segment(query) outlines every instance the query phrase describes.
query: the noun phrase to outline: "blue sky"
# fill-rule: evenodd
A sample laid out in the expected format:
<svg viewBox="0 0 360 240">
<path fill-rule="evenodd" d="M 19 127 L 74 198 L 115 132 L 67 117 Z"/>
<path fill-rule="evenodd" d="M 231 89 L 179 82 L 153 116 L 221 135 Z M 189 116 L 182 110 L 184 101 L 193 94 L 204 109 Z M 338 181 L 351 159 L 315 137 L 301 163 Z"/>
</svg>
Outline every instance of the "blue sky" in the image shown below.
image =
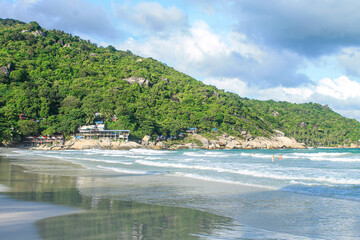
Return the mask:
<svg viewBox="0 0 360 240">
<path fill-rule="evenodd" d="M 92 41 L 103 46 L 112 45 L 121 50 L 130 50 L 134 53 L 144 57 L 152 57 L 169 65 L 204 82 L 249 98 L 283 100 L 297 103 L 308 102 L 316 102 L 329 105 L 333 109 L 345 116 L 360 120 L 360 29 L 357 25 L 360 21 L 360 2 L 355 0 L 320 0 L 316 1 L 304 0 L 300 1 L 276 0 L 239 0 L 217 1 L 213 0 L 133 1 L 105 0 L 101 1 L 89 0 L 1 0 L 0 18 L 15 18 L 26 22 L 36 21 L 45 28 L 62 30 Z"/>
</svg>

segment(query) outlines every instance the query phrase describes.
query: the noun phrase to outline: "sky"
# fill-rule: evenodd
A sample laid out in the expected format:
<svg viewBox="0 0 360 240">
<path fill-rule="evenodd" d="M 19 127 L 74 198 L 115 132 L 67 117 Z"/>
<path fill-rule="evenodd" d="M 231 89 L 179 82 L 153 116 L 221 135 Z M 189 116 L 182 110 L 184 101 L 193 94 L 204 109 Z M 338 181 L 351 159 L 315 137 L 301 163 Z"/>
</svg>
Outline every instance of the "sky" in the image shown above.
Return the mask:
<svg viewBox="0 0 360 240">
<path fill-rule="evenodd" d="M 151 57 L 199 80 L 204 82 L 251 99 L 286 101 L 295 103 L 314 102 L 328 106 L 344 116 L 360 120 L 360 29 L 357 25 L 360 21 L 360 0 L 291 0 L 225 0 L 221 1 L 209 0 L 159 0 L 151 1 L 105 0 L 99 1 L 89 0 L 1 0 L 0 18 L 12 18 L 27 22 L 36 21 L 45 29 L 59 29 L 103 46 L 111 45 L 120 50 L 128 50 L 142 57 Z"/>
</svg>

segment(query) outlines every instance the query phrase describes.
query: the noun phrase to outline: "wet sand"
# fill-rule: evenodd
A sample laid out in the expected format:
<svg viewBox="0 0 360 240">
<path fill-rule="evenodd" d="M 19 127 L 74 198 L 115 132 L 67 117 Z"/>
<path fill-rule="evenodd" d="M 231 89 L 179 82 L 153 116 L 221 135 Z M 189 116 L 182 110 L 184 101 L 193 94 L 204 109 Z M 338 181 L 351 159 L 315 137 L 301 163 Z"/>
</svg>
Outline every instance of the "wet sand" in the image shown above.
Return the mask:
<svg viewBox="0 0 360 240">
<path fill-rule="evenodd" d="M 95 194 L 84 194 L 78 188 L 100 190 L 105 185 L 96 185 L 88 186 L 82 185 L 84 178 L 97 179 L 101 179 L 101 172 L 95 178 L 91 173 L 77 166 L 61 161 L 37 160 L 5 159 L 0 157 L 0 236 L 6 239 L 96 239 L 198 239 L 202 236 L 208 236 L 224 226 L 231 225 L 232 220 L 209 213 L 192 209 L 148 204 L 132 201 L 124 201 L 119 194 L 116 199 L 106 194 L 99 195 Z M 67 176 L 71 173 L 81 175 L 82 177 Z M 46 173 L 48 168 L 52 168 L 51 174 Z M 26 169 L 21 165 L 27 165 Z"/>
<path fill-rule="evenodd" d="M 38 230 L 35 224 L 38 220 L 44 219 L 56 216 L 64 215 L 79 212 L 79 209 L 77 209 L 41 203 L 25 201 L 15 200 L 0 194 L 0 227 L 1 239 L 13 240 L 26 239 L 41 239 L 38 233 Z M 4 188 L 0 185 L 0 191 L 3 192 Z"/>
<path fill-rule="evenodd" d="M 8 198 L 42 205 L 45 209 L 47 205 L 82 209 L 83 212 L 64 215 L 66 211 L 48 209 L 50 215 L 63 215 L 55 217 L 31 219 L 30 215 L 18 215 L 38 230 L 40 238 L 63 239 L 87 239 L 95 235 L 94 239 L 145 239 L 149 238 L 164 239 L 315 239 L 345 239 L 357 239 L 360 234 L 358 229 L 360 202 L 306 195 L 237 184 L 227 184 L 176 176 L 120 174 L 108 171 L 93 171 L 68 162 L 52 159 L 5 159 L 0 157 L 0 181 L 9 191 L 3 194 Z"/>
</svg>

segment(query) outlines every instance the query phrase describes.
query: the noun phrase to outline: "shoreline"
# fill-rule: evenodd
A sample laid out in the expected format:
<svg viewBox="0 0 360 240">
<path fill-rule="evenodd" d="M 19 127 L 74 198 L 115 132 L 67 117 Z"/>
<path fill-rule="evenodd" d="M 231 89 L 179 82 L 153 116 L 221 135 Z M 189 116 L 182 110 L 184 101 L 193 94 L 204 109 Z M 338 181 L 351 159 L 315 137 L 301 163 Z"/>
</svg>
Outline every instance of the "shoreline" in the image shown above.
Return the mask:
<svg viewBox="0 0 360 240">
<path fill-rule="evenodd" d="M 132 141 L 124 142 L 112 141 L 109 139 L 74 139 L 66 141 L 62 146 L 53 146 L 41 145 L 35 149 L 57 150 L 70 149 L 76 150 L 91 149 L 102 149 L 125 150 L 140 148 L 159 150 L 169 150 L 192 149 L 206 149 L 210 150 L 229 149 L 304 149 L 307 147 L 302 143 L 298 143 L 295 139 L 282 136 L 274 136 L 270 138 L 260 137 L 254 138 L 250 137 L 246 140 L 237 138 L 226 134 L 217 137 L 217 139 L 208 139 L 198 134 L 190 134 L 185 141 L 162 141 L 156 142 L 148 140 L 148 136 L 143 138 L 147 140 L 142 140 L 140 144 Z"/>
<path fill-rule="evenodd" d="M 23 155 L 17 158 L 10 155 L 8 162 L 18 159 L 12 162 L 12 170 L 8 177 L 14 179 L 13 185 L 5 184 L 15 188 L 13 197 L 22 200 L 29 198 L 36 201 L 51 201 L 59 199 L 55 204 L 64 206 L 73 206 L 86 210 L 82 213 L 43 219 L 36 223 L 44 236 L 56 240 L 56 232 L 63 231 L 77 236 L 73 231 L 74 226 L 80 229 L 82 233 L 88 233 L 89 223 L 100 225 L 107 231 L 107 223 L 114 221 L 112 218 L 121 220 L 121 224 L 126 224 L 131 229 L 138 229 L 137 235 L 143 231 L 138 228 L 139 223 L 150 224 L 156 223 L 160 224 L 165 214 L 172 213 L 166 219 L 173 219 L 173 214 L 182 219 L 181 226 L 175 225 L 171 228 L 172 234 L 178 233 L 176 229 L 180 227 L 187 229 L 196 224 L 196 229 L 189 232 L 196 235 L 188 235 L 182 239 L 192 239 L 192 236 L 202 236 L 210 238 L 235 239 L 240 237 L 252 239 L 276 238 L 281 239 L 302 239 L 329 238 L 331 232 L 316 226 L 309 228 L 309 224 L 320 218 L 331 222 L 329 226 L 334 226 L 353 217 L 359 216 L 358 211 L 348 213 L 347 209 L 360 209 L 360 202 L 298 193 L 247 185 L 196 179 L 187 176 L 130 174 L 102 171 L 93 172 L 90 168 L 84 170 L 80 165 L 56 158 L 52 159 L 40 156 L 30 157 Z M 214 224 L 204 232 L 197 221 L 210 221 Z M 72 196 L 77 201 L 69 202 L 61 196 Z M 146 214 L 159 214 L 159 220 L 155 220 Z M 30 176 L 31 181 L 27 181 L 19 175 L 21 171 L 24 176 Z M 196 221 L 189 223 L 190 216 L 197 216 Z M 24 192 L 23 187 L 29 188 L 32 184 L 36 184 Z M 358 236 L 358 231 L 354 231 L 353 236 Z M 168 239 L 174 239 L 176 235 L 171 235 Z M 153 228 L 164 229 L 158 225 Z M 342 235 L 332 239 L 341 239 Z M 48 194 L 55 190 L 55 195 Z M 2 164 L 0 170 L 6 169 Z M 132 234 L 127 232 L 122 230 L 124 234 Z M 140 219 L 145 214 L 146 218 Z M 49 230 L 49 227 L 57 230 Z M 298 215 L 302 212 L 308 213 Z"/>
<path fill-rule="evenodd" d="M 194 179 L 180 177 L 158 176 L 142 176 L 122 174 L 109 175 L 111 181 L 104 181 L 103 174 L 91 175 L 90 169 L 78 175 L 77 170 L 83 171 L 82 166 L 59 159 L 31 159 L 29 165 L 23 166 L 30 160 L 25 160 L 21 157 L 11 156 L 5 159 L 16 169 L 17 175 L 29 175 L 31 179 L 37 178 L 42 181 L 24 181 L 15 180 L 15 186 L 8 186 L 0 184 L 0 207 L 0 228 L 0 233 L 8 239 L 41 239 L 50 237 L 52 239 L 64 239 L 64 236 L 58 235 L 59 230 L 51 229 L 60 227 L 66 229 L 59 231 L 63 234 L 74 231 L 67 239 L 78 239 L 78 232 L 72 227 L 82 221 L 86 224 L 79 226 L 81 233 L 93 238 L 98 232 L 91 233 L 88 224 L 93 221 L 98 225 L 98 219 L 92 214 L 101 215 L 100 219 L 121 213 L 112 209 L 117 205 L 124 207 L 129 205 L 130 212 L 125 211 L 126 217 L 122 214 L 115 218 L 122 218 L 123 224 L 130 225 L 129 229 L 133 229 L 129 234 L 125 229 L 123 234 L 132 236 L 124 239 L 132 239 L 135 231 L 137 236 L 143 235 L 133 228 L 142 221 L 139 217 L 150 214 L 151 218 L 142 220 L 151 221 L 146 224 L 154 225 L 154 229 L 161 229 L 157 222 L 153 223 L 153 218 L 160 213 L 159 218 L 171 219 L 175 217 L 175 227 L 167 224 L 164 235 L 169 237 L 163 237 L 159 239 L 174 239 L 180 235 L 182 239 L 199 239 L 199 236 L 212 236 L 213 232 L 225 225 L 229 227 L 234 225 L 230 218 L 217 215 L 203 209 L 196 209 L 184 206 L 168 205 L 167 201 L 155 202 L 139 200 L 135 196 L 118 198 L 124 193 L 118 191 L 119 185 L 127 191 L 131 192 L 135 189 L 140 192 L 160 182 L 166 182 L 175 185 L 179 184 L 179 179 L 183 179 L 181 186 L 188 188 L 194 183 Z M 54 182 L 50 179 L 64 179 L 70 179 L 75 184 L 72 188 L 76 190 L 79 199 L 88 199 L 80 205 L 66 204 L 59 202 L 50 202 L 46 199 L 38 201 L 33 192 L 29 195 L 23 187 L 19 188 L 18 186 L 33 184 L 37 195 L 48 195 L 50 192 L 42 187 L 40 188 L 35 185 Z M 70 176 L 59 169 L 51 173 L 45 168 L 38 169 L 39 165 L 45 165 L 49 162 L 58 165 L 62 165 L 65 170 L 70 166 L 76 166 L 75 171 Z M 204 193 L 210 191 L 208 181 L 199 180 L 201 186 L 205 187 Z M 103 187 L 117 190 L 112 194 L 104 192 Z M 157 235 L 151 231 L 147 231 L 149 239 Z M 211 226 L 200 231 L 204 222 Z M 100 223 L 108 227 L 110 219 Z M 113 239 L 118 236 L 107 232 L 111 237 L 105 239 Z M 0 165 L 4 171 L 2 159 L 0 155 Z M 113 182 L 114 178 L 121 180 L 121 184 L 117 181 Z M 245 189 L 254 189 L 247 185 Z M 103 209 L 105 201 L 107 206 Z M 98 236 L 103 237 L 104 232 Z M 142 189 L 138 189 L 140 183 Z M 69 226 L 69 220 L 73 225 Z M 194 228 L 200 228 L 194 232 Z M 182 232 L 178 233 L 179 227 Z M 16 160 L 15 164 L 12 160 Z"/>
<path fill-rule="evenodd" d="M 138 142 L 132 141 L 123 142 L 119 141 L 114 141 L 108 138 L 92 139 L 75 139 L 75 138 L 66 141 L 62 144 L 55 145 L 43 144 L 33 147 L 26 147 L 21 144 L 13 147 L 22 148 L 26 148 L 40 150 L 76 150 L 93 149 L 116 150 L 129 150 L 139 148 L 157 150 L 170 150 L 193 149 L 215 150 L 228 149 L 252 150 L 261 149 L 353 149 L 360 148 L 360 145 L 353 144 L 347 145 L 340 145 L 332 147 L 318 146 L 308 146 L 303 143 L 299 143 L 293 138 L 286 137 L 281 131 L 278 135 L 270 137 L 256 137 L 254 138 L 250 135 L 245 139 L 224 134 L 215 138 L 209 139 L 195 133 L 188 135 L 185 139 L 173 141 L 174 140 L 162 141 L 150 141 L 150 136 L 145 136 L 142 141 Z"/>
<path fill-rule="evenodd" d="M 211 219 L 217 219 L 215 223 L 220 221 L 219 225 L 205 231 L 192 236 L 193 232 L 182 239 L 199 239 L 199 237 L 211 238 L 223 237 L 224 232 L 231 239 L 237 239 L 238 233 L 234 234 L 234 232 L 239 231 L 246 236 L 253 236 L 258 235 L 257 239 L 261 239 L 265 235 L 282 239 L 290 238 L 294 238 L 294 235 L 282 232 L 270 232 L 261 226 L 251 227 L 238 222 L 235 215 L 229 214 L 230 211 L 229 206 L 218 209 L 218 201 L 222 202 L 231 200 L 233 195 L 237 195 L 250 196 L 257 196 L 269 192 L 277 192 L 265 187 L 242 184 L 211 181 L 183 176 L 167 175 L 140 175 L 117 173 L 99 173 L 95 175 L 91 174 L 91 170 L 84 170 L 81 166 L 68 161 L 55 158 L 50 160 L 46 158 L 37 160 L 31 158 L 30 162 L 22 157 L 10 156 L 8 160 L 17 159 L 13 166 L 19 166 L 24 174 L 28 174 L 38 176 L 41 181 L 49 182 L 46 176 L 50 176 L 50 179 L 75 178 L 74 186 L 84 198 L 88 199 L 91 205 L 85 208 L 77 206 L 73 206 L 79 209 L 80 215 L 76 212 L 60 212 L 53 217 L 40 219 L 36 221 L 36 225 L 56 221 L 56 219 L 67 219 L 63 222 L 71 221 L 72 216 L 77 216 L 88 215 L 105 201 L 111 205 L 113 201 L 124 201 L 135 205 L 139 204 L 141 208 L 145 205 L 146 213 L 158 208 L 164 208 L 171 212 L 178 208 L 180 216 L 185 212 L 189 212 L 190 216 L 186 217 L 185 221 L 188 222 L 190 218 L 194 217 L 192 212 L 206 216 L 201 222 Z M 47 165 L 48 163 L 63 166 L 54 172 L 49 173 L 48 169 L 43 167 L 39 170 L 39 165 Z M 56 208 L 59 203 L 52 204 L 30 200 L 30 203 L 45 207 L 48 205 Z M 203 204 L 201 198 L 212 199 L 208 204 Z M 10 199 L 16 202 L 25 203 L 29 202 L 17 199 L 13 199 L 10 195 Z M 282 192 L 281 194 L 296 196 L 298 194 Z M 302 239 L 302 235 L 295 235 L 297 239 Z M 173 235 L 170 239 L 176 239 L 177 235 Z M 68 165 L 77 168 L 75 169 L 69 169 Z M 189 204 L 190 199 L 197 202 Z M 60 203 L 61 207 L 67 208 L 67 206 Z M 24 221 L 29 221 L 24 214 Z M 197 221 L 189 225 L 199 224 Z M 54 222 L 54 228 L 59 224 Z M 35 221 L 30 222 L 33 226 Z M 137 207 L 133 210 L 137 212 Z M 48 192 L 44 189 L 44 193 Z M 104 177 L 107 174 L 108 178 Z M 7 193 L 0 193 L 0 195 Z"/>
<path fill-rule="evenodd" d="M 22 239 L 41 239 L 38 233 L 38 231 L 35 225 L 37 221 L 49 218 L 54 217 L 78 213 L 82 211 L 79 209 L 64 206 L 60 206 L 52 204 L 18 200 L 5 195 L 7 193 L 1 190 L 4 190 L 0 184 L 0 230 L 1 236 L 5 239 L 11 240 Z"/>
<path fill-rule="evenodd" d="M 250 148 L 213 148 L 209 149 L 195 144 L 190 144 L 186 146 L 183 144 L 171 145 L 170 147 L 163 143 L 163 147 L 150 147 L 139 144 L 135 142 L 130 142 L 129 141 L 130 145 L 124 144 L 120 147 L 113 147 L 112 145 L 108 145 L 92 144 L 85 144 L 85 146 L 78 146 L 74 148 L 66 146 L 51 146 L 41 145 L 37 147 L 25 147 L 21 146 L 11 147 L 0 147 L 0 148 L 9 149 L 16 148 L 20 149 L 39 150 L 84 150 L 91 149 L 114 150 L 127 150 L 138 149 L 161 150 L 168 150 L 173 151 L 186 149 L 189 150 L 193 149 L 212 150 L 257 150 L 264 149 L 271 150 L 294 149 L 336 149 L 360 149 L 360 146 L 352 146 L 354 147 L 347 146 L 325 147 L 312 147 L 308 146 L 302 147 L 290 147 L 268 148 L 260 148 L 256 147 Z"/>
</svg>

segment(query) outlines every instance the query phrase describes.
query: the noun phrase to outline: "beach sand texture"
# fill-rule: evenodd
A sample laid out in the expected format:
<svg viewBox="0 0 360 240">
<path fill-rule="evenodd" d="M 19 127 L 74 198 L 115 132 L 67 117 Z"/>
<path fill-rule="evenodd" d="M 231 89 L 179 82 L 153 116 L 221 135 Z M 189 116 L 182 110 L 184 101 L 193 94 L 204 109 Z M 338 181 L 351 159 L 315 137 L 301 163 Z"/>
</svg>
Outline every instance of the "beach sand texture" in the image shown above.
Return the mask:
<svg viewBox="0 0 360 240">
<path fill-rule="evenodd" d="M 18 157 L 8 154 L 8 158 L 0 158 L 0 183 L 2 194 L 0 200 L 5 202 L 0 206 L 14 206 L 12 214 L 14 221 L 5 218 L 10 215 L 8 208 L 0 208 L 0 233 L 7 233 L 10 239 L 19 239 L 19 232 L 11 231 L 6 224 L 13 224 L 14 229 L 24 226 L 22 234 L 27 234 L 33 239 L 152 239 L 200 239 L 204 238 L 237 239 L 241 238 L 256 239 L 330 239 L 357 239 L 360 235 L 358 230 L 360 202 L 300 194 L 268 188 L 264 188 L 247 185 L 219 182 L 162 174 L 119 173 L 100 169 L 95 170 L 54 158 L 44 157 Z M 140 154 L 133 156 L 129 152 L 129 156 L 138 158 Z"/>
</svg>

